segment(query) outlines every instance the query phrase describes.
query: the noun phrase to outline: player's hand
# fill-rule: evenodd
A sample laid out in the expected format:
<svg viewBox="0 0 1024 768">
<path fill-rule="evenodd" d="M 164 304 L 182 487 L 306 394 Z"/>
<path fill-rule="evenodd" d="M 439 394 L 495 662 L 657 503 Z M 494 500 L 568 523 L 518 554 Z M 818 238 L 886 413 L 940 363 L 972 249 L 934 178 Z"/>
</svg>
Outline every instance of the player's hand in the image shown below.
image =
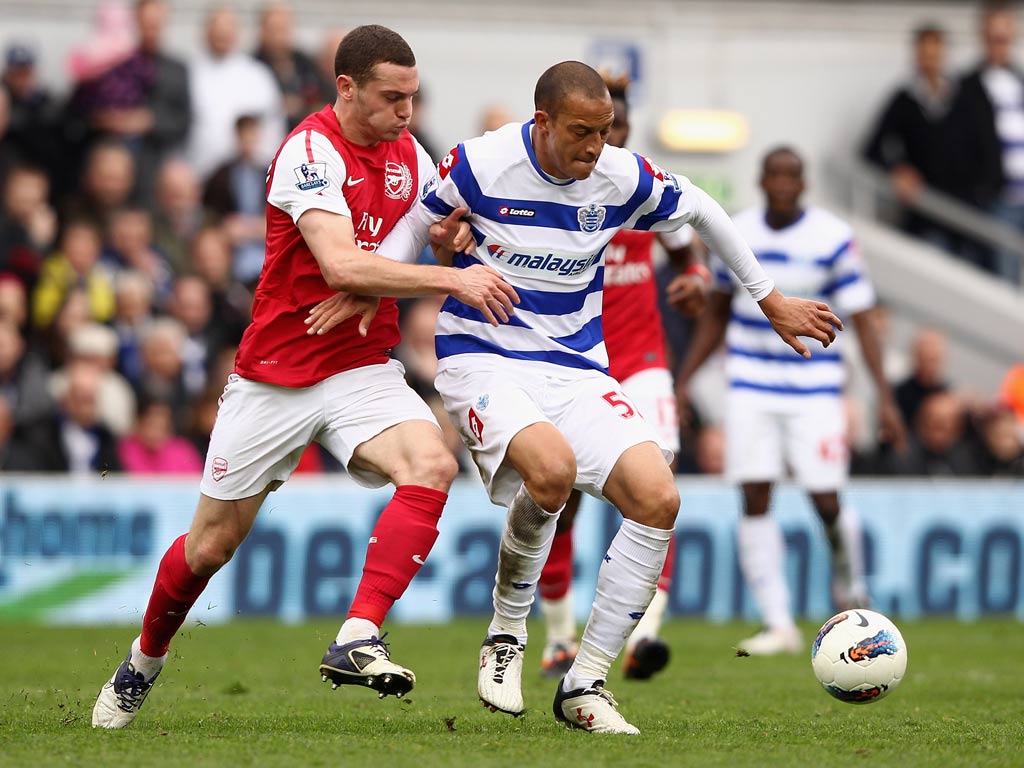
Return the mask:
<svg viewBox="0 0 1024 768">
<path fill-rule="evenodd" d="M 479 310 L 493 327 L 506 322 L 514 313 L 514 305 L 520 302 L 519 296 L 511 285 L 507 283 L 497 271 L 483 265 L 473 265 L 463 269 L 455 270 L 458 284 L 451 294 L 460 301 Z"/>
<path fill-rule="evenodd" d="M 706 308 L 709 289 L 706 279 L 696 274 L 684 274 L 675 276 L 666 289 L 666 298 L 669 304 L 674 310 L 687 317 L 696 317 Z"/>
<path fill-rule="evenodd" d="M 797 298 L 785 297 L 776 289 L 759 302 L 761 309 L 780 337 L 799 354 L 805 358 L 811 358 L 811 351 L 797 337 L 802 336 L 818 339 L 825 348 L 835 339 L 837 330 L 843 330 L 842 322 L 825 303 Z"/>
<path fill-rule="evenodd" d="M 466 207 L 459 207 L 442 220 L 431 225 L 430 230 L 431 244 L 449 250 L 453 253 L 461 253 L 471 254 L 475 249 L 477 244 L 468 222 L 462 220 L 469 212 Z"/>
<path fill-rule="evenodd" d="M 881 398 L 879 405 L 879 441 L 890 446 L 898 453 L 902 453 L 906 448 L 908 443 L 907 431 L 900 411 L 894 399 L 890 396 Z"/>
<path fill-rule="evenodd" d="M 322 301 L 310 310 L 309 314 L 304 322 L 310 327 L 306 330 L 308 335 L 323 335 L 344 321 L 356 315 L 362 316 L 358 329 L 360 335 L 365 337 L 380 305 L 380 298 L 346 293 L 338 293 Z"/>
</svg>

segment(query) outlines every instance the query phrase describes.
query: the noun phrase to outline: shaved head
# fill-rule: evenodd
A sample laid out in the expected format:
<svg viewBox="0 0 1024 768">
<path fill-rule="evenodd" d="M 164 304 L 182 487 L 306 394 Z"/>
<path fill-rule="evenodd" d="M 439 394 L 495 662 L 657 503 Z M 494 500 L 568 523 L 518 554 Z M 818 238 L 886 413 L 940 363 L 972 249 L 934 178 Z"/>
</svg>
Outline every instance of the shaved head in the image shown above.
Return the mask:
<svg viewBox="0 0 1024 768">
<path fill-rule="evenodd" d="M 799 153 L 792 147 L 783 145 L 774 148 L 770 150 L 764 155 L 762 163 L 762 172 L 766 172 L 773 163 L 777 160 L 786 160 L 795 161 L 800 167 L 801 173 L 803 168 L 803 160 Z"/>
<path fill-rule="evenodd" d="M 589 66 L 577 61 L 565 61 L 551 67 L 542 74 L 537 83 L 535 90 L 535 108 L 556 117 L 569 97 L 576 95 L 588 101 L 593 100 L 603 101 L 610 99 L 608 88 L 600 74 Z"/>
</svg>

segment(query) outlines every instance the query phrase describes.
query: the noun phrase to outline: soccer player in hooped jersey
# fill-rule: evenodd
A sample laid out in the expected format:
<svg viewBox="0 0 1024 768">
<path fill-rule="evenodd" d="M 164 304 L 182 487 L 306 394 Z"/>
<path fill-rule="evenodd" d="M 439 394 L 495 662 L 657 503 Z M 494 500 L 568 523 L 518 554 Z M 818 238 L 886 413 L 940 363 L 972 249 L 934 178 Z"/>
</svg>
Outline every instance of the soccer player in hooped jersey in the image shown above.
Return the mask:
<svg viewBox="0 0 1024 768">
<path fill-rule="evenodd" d="M 495 612 L 478 660 L 478 694 L 487 707 L 516 715 L 524 710 L 520 679 L 527 636 L 526 620 L 560 512 L 574 487 L 607 498 L 625 517 L 601 565 L 593 609 L 574 663 L 558 686 L 552 710 L 559 721 L 592 732 L 639 733 L 621 714 L 604 684 L 610 666 L 654 595 L 679 507 L 679 495 L 656 433 L 607 371 L 608 362 L 600 324 L 605 247 L 620 228 L 675 231 L 689 222 L 726 260 L 781 335 L 800 353 L 808 354 L 799 334 L 830 343 L 841 323 L 823 303 L 783 297 L 774 287 L 720 207 L 700 189 L 622 148 L 604 147 L 615 115 L 608 91 L 598 72 L 579 62 L 564 62 L 548 69 L 536 83 L 534 120 L 510 125 L 459 145 L 444 159 L 421 199 L 381 245 L 380 254 L 408 259 L 425 245 L 427 226 L 467 209 L 478 247 L 472 255 L 456 254 L 453 263 L 462 269 L 482 263 L 499 270 L 521 299 L 510 321 L 493 328 L 477 310 L 453 295 L 442 308 L 435 333 L 440 369 L 435 382 L 448 412 L 466 440 L 493 502 L 509 507 L 493 592 Z"/>
<path fill-rule="evenodd" d="M 645 419 L 654 427 L 661 447 L 676 454 L 679 450 L 679 427 L 674 386 L 665 355 L 665 341 L 652 259 L 655 241 L 659 239 L 674 264 L 686 269 L 669 285 L 669 292 L 686 315 L 696 315 L 705 306 L 711 274 L 696 257 L 691 227 L 686 226 L 677 231 L 658 234 L 640 230 L 619 230 L 608 245 L 605 254 L 602 321 L 611 377 L 619 381 L 624 392 Z M 571 665 L 578 647 L 571 586 L 573 571 L 572 525 L 581 501 L 581 492 L 575 488 L 561 513 L 549 556 L 539 579 L 542 612 L 546 623 L 547 639 L 542 656 L 542 673 L 549 677 L 561 677 Z M 624 669 L 626 678 L 646 679 L 664 668 L 671 654 L 668 645 L 658 637 L 667 605 L 674 564 L 674 547 L 671 541 L 665 563 L 653 600 L 627 642 Z M 630 126 L 626 96 L 628 80 L 606 79 L 614 109 L 614 120 L 607 141 L 611 147 L 624 147 L 628 139 Z"/>
<path fill-rule="evenodd" d="M 139 637 L 97 699 L 92 718 L 93 727 L 123 728 L 133 721 L 164 665 L 170 643 L 212 575 L 228 561 L 248 533 L 267 494 L 287 480 L 310 442 L 319 442 L 342 462 L 356 481 L 371 488 L 393 483 L 397 491 L 376 522 L 360 582 L 347 618 L 321 661 L 320 671 L 326 682 L 367 686 L 383 695 L 403 696 L 416 682 L 413 672 L 393 662 L 380 636 L 380 624 L 426 559 L 437 536 L 437 523 L 458 467 L 428 406 L 405 383 L 402 366 L 387 355 L 399 340 L 395 302 L 363 297 L 450 294 L 496 322 L 511 313 L 516 293 L 495 270 L 480 265 L 472 271 L 390 262 L 371 253 L 414 203 L 423 180 L 435 173 L 430 159 L 407 130 L 418 82 L 414 53 L 397 33 L 380 26 L 363 26 L 351 31 L 336 49 L 337 101 L 302 121 L 281 146 L 268 173 L 266 261 L 256 289 L 252 321 L 243 338 L 221 402 L 208 453 L 198 506 L 189 532 L 173 542 L 160 564 Z M 339 291 L 341 332 L 325 337 L 306 321 L 311 307 Z M 456 220 L 434 232 L 446 244 L 458 245 Z"/>
<path fill-rule="evenodd" d="M 739 648 L 754 656 L 799 652 L 805 648 L 794 622 L 784 572 L 784 542 L 778 523 L 767 514 L 773 482 L 782 478 L 785 463 L 808 494 L 824 526 L 832 555 L 833 598 L 839 608 L 868 607 L 859 525 L 852 509 L 842 506 L 838 494 L 848 475 L 846 415 L 841 398 L 844 370 L 839 348 L 817 351 L 812 359 L 791 356 L 719 261 L 715 268 L 715 288 L 679 371 L 679 388 L 684 393 L 691 376 L 725 338 L 727 346 L 726 473 L 743 488 L 744 512 L 737 529 L 739 563 L 767 629 L 739 642 Z M 852 318 L 863 355 L 878 391 L 880 434 L 900 450 L 905 437 L 898 407 L 883 373 L 880 345 L 870 312 L 875 297 L 848 224 L 821 208 L 802 206 L 804 162 L 794 150 L 784 147 L 769 151 L 763 160 L 761 184 L 767 202 L 737 214 L 735 225 L 783 288 L 833 302 L 839 312 Z"/>
</svg>

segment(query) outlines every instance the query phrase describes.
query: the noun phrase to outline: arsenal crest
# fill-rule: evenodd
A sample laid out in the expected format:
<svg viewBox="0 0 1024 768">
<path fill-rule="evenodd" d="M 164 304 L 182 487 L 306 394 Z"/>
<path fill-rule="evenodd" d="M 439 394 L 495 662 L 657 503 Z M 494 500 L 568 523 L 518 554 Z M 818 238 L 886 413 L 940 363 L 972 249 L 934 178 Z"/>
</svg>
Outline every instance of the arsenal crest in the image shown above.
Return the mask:
<svg viewBox="0 0 1024 768">
<path fill-rule="evenodd" d="M 409 199 L 413 183 L 412 173 L 406 164 L 387 161 L 385 169 L 385 193 L 388 198 L 405 201 Z"/>
<path fill-rule="evenodd" d="M 606 213 L 605 207 L 593 203 L 589 205 L 578 209 L 577 217 L 580 227 L 583 232 L 590 233 L 597 232 L 601 227 L 605 219 Z"/>
</svg>

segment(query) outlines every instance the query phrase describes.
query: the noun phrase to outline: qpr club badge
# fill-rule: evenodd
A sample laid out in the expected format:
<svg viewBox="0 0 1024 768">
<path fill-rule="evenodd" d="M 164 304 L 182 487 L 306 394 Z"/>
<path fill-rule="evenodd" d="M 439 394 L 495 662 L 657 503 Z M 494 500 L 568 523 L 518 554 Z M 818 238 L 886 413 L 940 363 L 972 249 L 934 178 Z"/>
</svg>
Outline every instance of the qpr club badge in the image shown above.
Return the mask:
<svg viewBox="0 0 1024 768">
<path fill-rule="evenodd" d="M 600 230 L 606 215 L 606 208 L 603 206 L 592 203 L 587 206 L 578 209 L 577 218 L 582 231 L 588 233 L 593 233 Z"/>
<path fill-rule="evenodd" d="M 385 194 L 388 198 L 405 201 L 409 199 L 413 184 L 413 177 L 411 171 L 405 163 L 399 163 L 387 160 L 385 170 Z"/>
</svg>

